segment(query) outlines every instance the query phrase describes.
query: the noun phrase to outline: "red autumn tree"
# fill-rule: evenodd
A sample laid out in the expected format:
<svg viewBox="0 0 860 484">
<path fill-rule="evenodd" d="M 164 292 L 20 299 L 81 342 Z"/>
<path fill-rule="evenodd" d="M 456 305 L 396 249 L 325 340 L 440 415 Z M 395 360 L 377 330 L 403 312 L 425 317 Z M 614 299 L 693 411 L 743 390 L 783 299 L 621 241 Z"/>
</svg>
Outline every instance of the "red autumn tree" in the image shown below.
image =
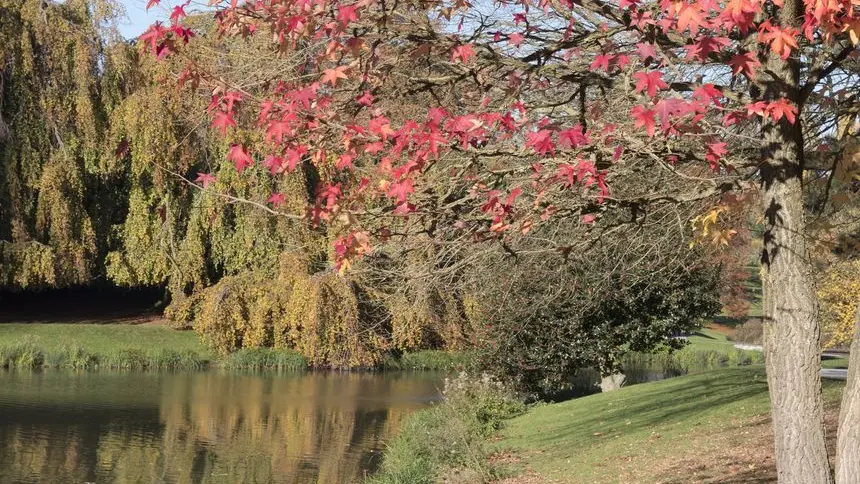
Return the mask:
<svg viewBox="0 0 860 484">
<path fill-rule="evenodd" d="M 713 207 L 692 220 L 698 237 L 726 244 L 733 232 L 724 222 L 735 204 L 753 192 L 764 227 L 762 261 L 767 370 L 771 396 L 779 480 L 788 483 L 827 483 L 833 480 L 824 443 L 817 304 L 809 276 L 806 188 L 819 182 L 829 187 L 835 167 L 853 162 L 845 148 L 858 131 L 858 0 L 660 0 L 513 0 L 500 2 L 349 0 L 264 0 L 224 5 L 215 0 L 217 20 L 225 42 L 241 42 L 250 35 L 271 38 L 273 55 L 302 55 L 303 60 L 262 76 L 231 72 L 207 72 L 191 61 L 179 76 L 180 84 L 209 88 L 211 124 L 234 144 L 227 155 L 239 171 L 262 161 L 274 176 L 287 176 L 300 160 L 337 173 L 336 181 L 321 187 L 306 215 L 313 224 L 341 232 L 334 251 L 341 271 L 390 237 L 413 233 L 500 244 L 513 254 L 536 227 L 578 221 L 585 237 L 594 238 L 672 204 L 707 203 Z M 842 422 L 835 480 L 855 483 L 860 473 L 859 433 L 848 428 L 860 425 L 860 402 L 847 391 Z M 139 41 L 158 58 L 178 54 L 195 33 L 184 24 L 181 7 L 168 25 L 153 25 Z M 569 253 L 576 244 L 548 237 L 540 230 L 545 253 Z M 254 154 L 245 147 L 250 139 L 265 139 L 271 149 Z M 280 198 L 274 193 L 268 203 L 277 213 Z M 859 385 L 856 369 L 849 380 L 849 390 Z M 211 175 L 202 174 L 200 184 L 211 184 Z"/>
</svg>

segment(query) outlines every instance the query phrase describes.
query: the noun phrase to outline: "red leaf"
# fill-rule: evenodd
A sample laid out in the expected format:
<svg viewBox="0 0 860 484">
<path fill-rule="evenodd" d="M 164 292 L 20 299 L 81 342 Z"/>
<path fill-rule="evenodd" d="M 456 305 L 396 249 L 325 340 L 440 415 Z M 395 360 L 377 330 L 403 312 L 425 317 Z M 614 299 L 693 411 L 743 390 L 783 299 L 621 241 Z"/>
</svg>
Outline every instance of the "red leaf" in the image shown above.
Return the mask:
<svg viewBox="0 0 860 484">
<path fill-rule="evenodd" d="M 218 111 L 214 116 L 211 126 L 216 129 L 220 131 L 222 136 L 225 136 L 228 128 L 232 126 L 236 126 L 236 122 L 233 118 L 232 113 L 222 111 Z"/>
<path fill-rule="evenodd" d="M 598 70 L 602 69 L 608 73 L 610 69 L 610 62 L 614 59 L 615 55 L 609 55 L 601 54 L 595 56 L 595 59 L 590 66 L 590 69 L 594 70 Z"/>
<path fill-rule="evenodd" d="M 552 138 L 552 131 L 544 129 L 536 132 L 531 132 L 526 134 L 527 141 L 525 146 L 531 147 L 538 153 L 542 155 L 549 153 L 554 156 L 555 152 L 555 147 Z"/>
<path fill-rule="evenodd" d="M 392 198 L 396 198 L 399 204 L 405 203 L 409 194 L 414 193 L 414 186 L 411 178 L 406 178 L 402 180 L 391 184 L 387 192 L 387 195 Z"/>
<path fill-rule="evenodd" d="M 247 152 L 244 146 L 237 144 L 232 144 L 227 156 L 227 160 L 233 162 L 238 173 L 241 174 L 245 168 L 252 165 L 253 161 Z"/>
<path fill-rule="evenodd" d="M 632 75 L 637 81 L 635 92 L 639 93 L 640 92 L 646 91 L 651 99 L 655 96 L 658 90 L 668 88 L 668 86 L 662 79 L 662 73 L 659 71 L 653 71 L 649 72 L 637 72 Z"/>
<path fill-rule="evenodd" d="M 638 54 L 643 61 L 649 58 L 657 60 L 658 56 L 655 44 L 643 42 L 636 44 L 636 49 Z"/>
<path fill-rule="evenodd" d="M 356 97 L 355 100 L 358 104 L 368 107 L 372 105 L 374 101 L 374 97 L 369 90 L 365 90 L 361 95 Z"/>
<path fill-rule="evenodd" d="M 202 184 L 203 188 L 208 188 L 209 185 L 216 182 L 216 179 L 214 175 L 207 173 L 198 173 L 198 175 L 194 182 Z"/>
<path fill-rule="evenodd" d="M 796 106 L 792 104 L 789 100 L 782 98 L 777 101 L 771 102 L 767 107 L 767 111 L 774 121 L 779 121 L 783 116 L 787 119 L 789 123 L 794 124 L 796 120 L 797 110 Z"/>
<path fill-rule="evenodd" d="M 464 45 L 459 45 L 453 48 L 451 58 L 452 62 L 453 62 L 459 59 L 462 63 L 467 63 L 475 56 L 475 52 L 472 44 L 462 44 Z"/>
<path fill-rule="evenodd" d="M 264 159 L 263 164 L 273 175 L 275 174 L 282 173 L 284 169 L 284 161 L 281 157 L 273 155 L 269 155 Z"/>
<path fill-rule="evenodd" d="M 151 7 L 158 5 L 160 2 L 160 0 L 149 0 L 145 8 L 146 8 L 147 12 Z"/>
<path fill-rule="evenodd" d="M 510 44 L 518 48 L 519 48 L 524 39 L 523 35 L 519 33 L 513 33 L 509 35 L 508 40 L 509 44 Z"/>
<path fill-rule="evenodd" d="M 630 113 L 631 116 L 634 120 L 636 127 L 644 127 L 648 136 L 653 136 L 655 131 L 656 124 L 654 119 L 655 111 L 647 108 L 644 106 L 638 105 L 633 107 Z"/>
<path fill-rule="evenodd" d="M 756 67 L 760 66 L 762 64 L 757 60 L 755 52 L 748 52 L 732 56 L 728 63 L 732 67 L 732 71 L 734 75 L 741 73 L 750 80 L 754 80 Z"/>
<path fill-rule="evenodd" d="M 690 36 L 695 36 L 698 32 L 701 26 L 706 23 L 699 2 L 691 4 L 682 3 L 678 12 L 677 27 L 677 32 L 682 32 L 689 27 Z"/>
<path fill-rule="evenodd" d="M 338 9 L 337 20 L 341 22 L 346 27 L 349 23 L 354 22 L 359 20 L 358 7 L 357 5 L 341 5 Z"/>
<path fill-rule="evenodd" d="M 332 69 L 328 69 L 324 70 L 320 80 L 321 83 L 330 83 L 333 88 L 336 84 L 338 79 L 348 79 L 346 72 L 350 66 L 342 65 L 336 67 Z"/>
<path fill-rule="evenodd" d="M 285 195 L 281 193 L 274 193 L 268 198 L 267 203 L 271 204 L 276 207 L 285 204 Z"/>
<path fill-rule="evenodd" d="M 172 23 L 176 23 L 187 16 L 186 12 L 184 10 L 183 6 L 175 6 L 172 11 L 171 16 L 170 14 L 170 19 Z M 159 0 L 150 0 L 150 4 L 154 1 L 158 2 Z"/>
<path fill-rule="evenodd" d="M 796 29 L 792 28 L 784 29 L 771 25 L 768 20 L 760 26 L 760 41 L 770 43 L 771 51 L 779 55 L 784 60 L 788 58 L 791 54 L 792 49 L 798 49 L 796 37 L 800 32 Z"/>
</svg>

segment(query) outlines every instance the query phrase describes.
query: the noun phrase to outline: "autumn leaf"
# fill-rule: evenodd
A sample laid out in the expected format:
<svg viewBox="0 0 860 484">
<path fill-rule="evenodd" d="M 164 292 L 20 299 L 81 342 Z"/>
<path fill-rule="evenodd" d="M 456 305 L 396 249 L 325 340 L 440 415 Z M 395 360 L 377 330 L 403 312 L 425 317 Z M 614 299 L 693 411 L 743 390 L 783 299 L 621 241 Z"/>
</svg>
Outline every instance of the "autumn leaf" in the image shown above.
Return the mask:
<svg viewBox="0 0 860 484">
<path fill-rule="evenodd" d="M 508 43 L 516 47 L 517 48 L 519 48 L 525 37 L 522 34 L 518 33 L 513 33 L 509 35 L 508 39 Z"/>
<path fill-rule="evenodd" d="M 277 208 L 278 207 L 285 204 L 285 195 L 281 193 L 274 193 L 268 198 L 267 202 Z"/>
<path fill-rule="evenodd" d="M 782 29 L 772 25 L 768 22 L 764 22 L 760 28 L 760 40 L 765 43 L 769 43 L 771 48 L 772 52 L 778 55 L 784 60 L 790 56 L 793 49 L 798 49 L 796 37 L 800 32 L 795 28 Z"/>
<path fill-rule="evenodd" d="M 196 183 L 200 183 L 205 190 L 211 184 L 216 182 L 215 176 L 209 173 L 199 173 L 195 181 Z"/>
<path fill-rule="evenodd" d="M 655 96 L 658 90 L 668 88 L 668 86 L 662 79 L 662 73 L 659 71 L 653 71 L 649 72 L 635 72 L 633 75 L 637 82 L 635 89 L 635 93 L 647 92 L 648 96 L 652 98 Z"/>
<path fill-rule="evenodd" d="M 214 116 L 212 121 L 211 126 L 216 129 L 220 132 L 222 136 L 226 136 L 227 129 L 230 127 L 236 126 L 236 122 L 230 112 L 218 111 Z"/>
<path fill-rule="evenodd" d="M 656 124 L 654 117 L 656 113 L 655 111 L 647 108 L 645 106 L 637 105 L 632 108 L 630 114 L 634 120 L 635 126 L 645 128 L 646 132 L 649 136 L 654 136 Z"/>
<path fill-rule="evenodd" d="M 409 177 L 400 181 L 390 184 L 387 194 L 389 197 L 394 198 L 400 203 L 405 203 L 409 194 L 414 193 L 414 188 L 412 180 Z"/>
<path fill-rule="evenodd" d="M 187 16 L 183 6 L 175 6 L 173 9 L 171 14 L 169 18 L 172 23 L 177 23 L 181 20 Z M 154 1 L 150 0 L 150 3 Z M 158 0 L 153 0 L 156 1 L 160 1 Z"/>
<path fill-rule="evenodd" d="M 779 121 L 783 116 L 787 119 L 789 123 L 794 124 L 796 120 L 797 110 L 796 106 L 788 100 L 784 98 L 782 98 L 777 101 L 771 102 L 767 107 L 767 111 L 774 121 Z"/>
<path fill-rule="evenodd" d="M 694 38 L 699 31 L 701 26 L 706 23 L 699 3 L 689 4 L 681 2 L 676 3 L 678 9 L 677 30 L 680 33 L 689 28 L 690 35 Z"/>
<path fill-rule="evenodd" d="M 468 63 L 475 55 L 473 44 L 464 44 L 459 46 L 453 47 L 451 57 L 453 63 L 459 59 L 462 63 Z"/>
<path fill-rule="evenodd" d="M 553 155 L 555 154 L 555 147 L 552 138 L 552 131 L 545 129 L 534 132 L 526 133 L 527 142 L 526 140 L 526 147 L 532 147 L 534 151 L 542 155 L 549 153 Z"/>
<path fill-rule="evenodd" d="M 748 52 L 741 54 L 733 55 L 728 63 L 731 67 L 734 75 L 742 74 L 750 80 L 754 80 L 755 76 L 755 69 L 762 64 L 758 61 L 754 52 Z"/>
<path fill-rule="evenodd" d="M 337 80 L 340 79 L 348 79 L 346 72 L 350 66 L 342 65 L 336 67 L 332 69 L 325 69 L 321 77 L 320 82 L 324 84 L 327 83 L 331 84 L 332 87 L 336 86 Z"/>
<path fill-rule="evenodd" d="M 370 107 L 373 103 L 375 98 L 374 97 L 369 90 L 365 90 L 363 93 L 355 98 L 355 101 L 359 104 L 363 106 Z"/>
<path fill-rule="evenodd" d="M 227 156 L 227 160 L 233 162 L 238 173 L 241 174 L 245 168 L 252 165 L 253 161 L 247 152 L 244 146 L 240 144 L 232 144 Z"/>
<path fill-rule="evenodd" d="M 590 66 L 591 70 L 599 70 L 601 69 L 609 73 L 610 67 L 610 62 L 614 59 L 615 55 L 598 54 L 600 55 L 596 55 L 594 60 Z"/>
</svg>

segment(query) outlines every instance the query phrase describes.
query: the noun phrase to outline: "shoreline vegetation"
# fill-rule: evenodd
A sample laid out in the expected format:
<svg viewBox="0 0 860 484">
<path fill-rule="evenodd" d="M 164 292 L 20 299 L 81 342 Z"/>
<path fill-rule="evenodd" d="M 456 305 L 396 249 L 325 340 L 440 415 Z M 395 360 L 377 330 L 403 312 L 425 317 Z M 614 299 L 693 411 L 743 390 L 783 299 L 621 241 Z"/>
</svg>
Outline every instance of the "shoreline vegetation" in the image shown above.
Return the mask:
<svg viewBox="0 0 860 484">
<path fill-rule="evenodd" d="M 369 484 L 498 483 L 685 482 L 716 482 L 732 475 L 732 482 L 772 482 L 776 481 L 768 391 L 763 365 L 757 364 L 686 375 L 554 403 L 518 407 L 502 384 L 484 378 L 462 375 L 446 385 L 445 399 L 432 407 L 412 414 L 384 452 L 381 470 L 369 479 Z M 845 382 L 823 381 L 829 447 L 833 453 L 840 396 Z"/>
<path fill-rule="evenodd" d="M 206 369 L 289 371 L 310 369 L 309 361 L 295 349 L 245 348 L 219 358 L 200 342 L 195 332 L 181 331 L 158 325 L 84 324 L 68 323 L 2 323 L 0 327 L 0 368 L 35 369 L 199 370 Z M 690 344 L 682 350 L 650 354 L 632 353 L 625 356 L 621 364 L 629 384 L 722 368 L 762 363 L 762 353 L 736 349 L 731 342 L 719 333 L 704 329 L 689 339 Z M 476 356 L 468 351 L 457 352 L 429 349 L 385 357 L 377 366 L 362 370 L 403 371 L 446 371 L 475 370 Z M 571 382 L 579 394 L 592 393 L 600 376 L 586 369 Z"/>
</svg>

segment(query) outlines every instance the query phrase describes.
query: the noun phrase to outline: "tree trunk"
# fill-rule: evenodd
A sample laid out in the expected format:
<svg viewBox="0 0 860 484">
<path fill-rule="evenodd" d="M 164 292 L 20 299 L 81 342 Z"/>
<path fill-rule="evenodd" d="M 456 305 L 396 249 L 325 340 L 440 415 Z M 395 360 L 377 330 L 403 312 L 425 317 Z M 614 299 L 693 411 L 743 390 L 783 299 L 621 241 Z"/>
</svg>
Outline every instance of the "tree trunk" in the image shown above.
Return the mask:
<svg viewBox="0 0 860 484">
<path fill-rule="evenodd" d="M 818 302 L 811 284 L 810 267 L 804 235 L 803 174 L 804 157 L 800 116 L 794 125 L 785 120 L 763 122 L 761 178 L 763 187 L 762 199 L 765 221 L 762 256 L 764 343 L 775 443 L 775 457 L 778 479 L 781 484 L 828 484 L 833 482 L 825 445 L 823 418 L 823 399 L 821 394 Z M 799 64 L 793 59 L 784 60 L 771 52 L 765 71 L 758 74 L 765 99 L 772 101 L 785 97 L 799 107 Z M 804 18 L 802 0 L 786 0 L 779 10 L 779 22 L 783 27 L 794 26 Z"/>
<path fill-rule="evenodd" d="M 851 348 L 848 379 L 841 405 L 838 433 L 836 463 L 836 484 L 855 484 L 860 482 L 860 300 L 858 304 L 856 314 L 855 333 Z"/>
</svg>

